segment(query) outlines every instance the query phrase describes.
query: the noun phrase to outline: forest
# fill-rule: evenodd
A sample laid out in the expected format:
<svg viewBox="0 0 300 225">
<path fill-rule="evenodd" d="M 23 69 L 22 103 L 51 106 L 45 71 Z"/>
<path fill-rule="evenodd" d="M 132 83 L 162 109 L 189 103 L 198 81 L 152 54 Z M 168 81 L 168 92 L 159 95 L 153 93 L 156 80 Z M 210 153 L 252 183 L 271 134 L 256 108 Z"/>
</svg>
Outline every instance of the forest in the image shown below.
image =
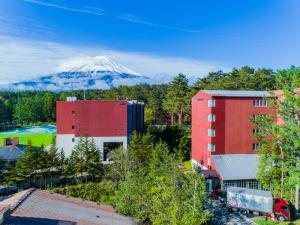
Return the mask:
<svg viewBox="0 0 300 225">
<path fill-rule="evenodd" d="M 247 66 L 237 69 L 235 68 L 228 72 L 219 71 L 211 72 L 206 76 L 198 79 L 195 83 L 190 84 L 186 75 L 182 74 L 177 75 L 169 84 L 155 84 L 157 85 L 142 84 L 131 86 L 125 86 L 115 87 L 108 90 L 88 90 L 84 91 L 80 90 L 71 92 L 61 92 L 57 93 L 45 91 L 21 91 L 19 92 L 5 91 L 0 92 L 0 124 L 2 127 L 6 124 L 12 123 L 20 125 L 35 123 L 46 123 L 55 122 L 55 102 L 61 100 L 65 100 L 67 96 L 75 96 L 79 99 L 98 99 L 109 100 L 114 99 L 127 100 L 138 100 L 145 103 L 145 121 L 147 125 L 159 125 L 166 124 L 177 125 L 190 124 L 190 118 L 191 98 L 198 90 L 205 89 L 249 90 L 269 90 L 282 89 L 291 82 L 291 74 L 299 74 L 300 67 L 289 67 L 291 68 L 275 71 L 270 69 L 262 68 L 255 69 Z"/>
</svg>

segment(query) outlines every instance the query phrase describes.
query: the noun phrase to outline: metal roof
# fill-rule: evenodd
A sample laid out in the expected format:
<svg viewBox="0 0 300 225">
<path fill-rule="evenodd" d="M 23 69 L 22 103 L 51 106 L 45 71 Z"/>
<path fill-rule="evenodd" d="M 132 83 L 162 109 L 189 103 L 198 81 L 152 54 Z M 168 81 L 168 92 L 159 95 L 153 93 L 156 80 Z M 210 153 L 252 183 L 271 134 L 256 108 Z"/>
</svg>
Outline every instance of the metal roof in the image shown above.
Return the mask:
<svg viewBox="0 0 300 225">
<path fill-rule="evenodd" d="M 68 197 L 60 194 L 52 193 L 42 190 L 35 190 L 23 194 L 22 201 L 19 200 L 20 204 L 17 204 L 5 224 L 14 225 L 56 225 L 112 225 L 110 224 L 119 225 L 132 225 L 136 223 L 129 217 L 118 214 L 115 211 L 111 206 L 97 204 L 96 202 L 87 201 L 82 199 Z M 7 203 L 10 199 L 6 199 Z"/>
<path fill-rule="evenodd" d="M 15 160 L 20 157 L 24 154 L 25 146 L 26 145 L 9 145 L 11 146 L 6 146 L 0 147 L 0 159 L 5 160 Z"/>
<path fill-rule="evenodd" d="M 217 170 L 223 180 L 237 180 L 256 179 L 256 175 L 258 171 L 258 165 L 259 163 L 258 158 L 256 154 L 229 154 L 225 155 L 214 155 L 212 156 L 217 168 Z"/>
<path fill-rule="evenodd" d="M 210 95 L 215 96 L 236 97 L 268 97 L 273 96 L 270 92 L 266 91 L 257 91 L 239 90 L 202 90 L 202 92 L 203 92 Z"/>
<path fill-rule="evenodd" d="M 26 147 L 26 145 L 20 144 L 16 145 L 12 145 L 4 146 L 0 147 L 0 159 L 3 160 L 15 160 L 22 156 L 24 154 Z M 32 150 L 34 151 L 38 151 L 42 148 L 38 147 L 32 146 Z"/>
</svg>

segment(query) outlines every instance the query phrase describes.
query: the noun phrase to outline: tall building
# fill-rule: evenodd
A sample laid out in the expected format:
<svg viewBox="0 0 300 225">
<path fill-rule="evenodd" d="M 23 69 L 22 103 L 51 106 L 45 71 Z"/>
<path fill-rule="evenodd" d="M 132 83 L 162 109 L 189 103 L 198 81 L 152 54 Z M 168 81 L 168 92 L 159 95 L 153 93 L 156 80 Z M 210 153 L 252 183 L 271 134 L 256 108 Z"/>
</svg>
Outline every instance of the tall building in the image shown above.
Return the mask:
<svg viewBox="0 0 300 225">
<path fill-rule="evenodd" d="M 110 161 L 110 152 L 111 150 L 120 146 L 127 147 L 131 134 L 135 131 L 142 131 L 144 124 L 144 104 L 136 101 L 116 100 L 77 100 L 69 97 L 67 101 L 59 101 L 56 103 L 57 133 L 56 140 L 58 148 L 65 151 L 66 156 L 70 156 L 74 147 L 81 137 L 88 137 L 93 138 L 100 152 L 103 161 Z"/>
<path fill-rule="evenodd" d="M 194 168 L 202 171 L 204 175 L 210 183 L 208 185 L 212 188 L 214 182 L 217 178 L 224 187 L 230 185 L 254 188 L 259 188 L 256 179 L 256 174 L 258 171 L 258 161 L 256 151 L 260 145 L 254 137 L 253 134 L 260 131 L 255 127 L 251 121 L 252 117 L 276 112 L 268 106 L 268 97 L 274 96 L 265 91 L 240 91 L 218 90 L 201 90 L 192 99 L 192 162 Z"/>
</svg>

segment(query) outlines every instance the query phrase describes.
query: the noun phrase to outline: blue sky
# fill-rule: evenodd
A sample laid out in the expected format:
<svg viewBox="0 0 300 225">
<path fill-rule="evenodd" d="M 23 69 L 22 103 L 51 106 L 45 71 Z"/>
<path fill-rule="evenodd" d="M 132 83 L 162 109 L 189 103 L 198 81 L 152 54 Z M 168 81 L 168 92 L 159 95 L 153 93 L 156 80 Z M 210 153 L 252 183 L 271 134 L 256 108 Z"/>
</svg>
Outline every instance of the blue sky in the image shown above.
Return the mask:
<svg viewBox="0 0 300 225">
<path fill-rule="evenodd" d="M 22 76 L 34 76 L 55 71 L 63 61 L 73 57 L 107 55 L 142 74 L 153 76 L 160 74 L 173 75 L 180 72 L 186 73 L 190 76 L 199 77 L 205 75 L 208 71 L 220 69 L 227 70 L 233 67 L 248 65 L 255 67 L 265 67 L 277 69 L 299 64 L 300 54 L 300 31 L 299 27 L 300 15 L 300 0 L 205 0 L 169 1 L 153 0 L 149 1 L 133 0 L 122 1 L 112 0 L 107 1 L 95 0 L 0 0 L 0 79 L 18 80 Z"/>
</svg>

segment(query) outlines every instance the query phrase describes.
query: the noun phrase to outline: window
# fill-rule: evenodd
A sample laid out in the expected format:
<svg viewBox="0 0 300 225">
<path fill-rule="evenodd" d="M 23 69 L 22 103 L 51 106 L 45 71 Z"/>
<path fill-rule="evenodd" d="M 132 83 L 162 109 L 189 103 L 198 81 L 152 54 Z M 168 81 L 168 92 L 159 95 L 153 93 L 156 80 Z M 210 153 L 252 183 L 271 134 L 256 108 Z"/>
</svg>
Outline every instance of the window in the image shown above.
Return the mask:
<svg viewBox="0 0 300 225">
<path fill-rule="evenodd" d="M 215 137 L 215 129 L 208 129 L 208 136 L 211 137 Z"/>
<path fill-rule="evenodd" d="M 75 142 L 75 138 L 72 138 L 72 142 Z"/>
<path fill-rule="evenodd" d="M 266 99 L 254 99 L 253 102 L 253 106 L 256 107 L 266 107 L 267 106 L 267 102 Z"/>
<path fill-rule="evenodd" d="M 252 146 L 252 150 L 256 151 L 257 149 L 261 147 L 261 144 L 257 143 L 253 143 Z"/>
<path fill-rule="evenodd" d="M 207 162 L 208 166 L 210 166 L 211 165 L 211 161 L 209 157 Z"/>
<path fill-rule="evenodd" d="M 215 152 L 215 144 L 213 144 L 209 143 L 208 146 L 208 150 L 212 152 Z"/>
<path fill-rule="evenodd" d="M 255 128 L 254 130 L 253 128 L 253 134 L 261 134 L 262 132 L 263 131 L 259 128 Z"/>
<path fill-rule="evenodd" d="M 72 115 L 75 115 L 75 111 L 73 109 L 72 111 Z"/>
<path fill-rule="evenodd" d="M 281 206 L 280 209 L 287 212 L 289 211 L 289 208 L 286 206 Z"/>
<path fill-rule="evenodd" d="M 208 101 L 208 107 L 215 107 L 216 105 L 216 100 L 215 99 L 211 99 L 209 100 Z"/>
<path fill-rule="evenodd" d="M 223 181 L 222 184 L 222 188 L 226 189 L 226 188 L 230 186 L 239 187 L 254 189 L 260 190 L 264 190 L 264 189 L 260 183 L 256 180 L 238 180 L 234 181 Z"/>
<path fill-rule="evenodd" d="M 209 114 L 208 117 L 208 121 L 211 122 L 215 122 L 216 118 L 215 114 Z"/>
<path fill-rule="evenodd" d="M 75 127 L 76 126 L 72 125 L 72 129 L 75 129 Z"/>
</svg>

